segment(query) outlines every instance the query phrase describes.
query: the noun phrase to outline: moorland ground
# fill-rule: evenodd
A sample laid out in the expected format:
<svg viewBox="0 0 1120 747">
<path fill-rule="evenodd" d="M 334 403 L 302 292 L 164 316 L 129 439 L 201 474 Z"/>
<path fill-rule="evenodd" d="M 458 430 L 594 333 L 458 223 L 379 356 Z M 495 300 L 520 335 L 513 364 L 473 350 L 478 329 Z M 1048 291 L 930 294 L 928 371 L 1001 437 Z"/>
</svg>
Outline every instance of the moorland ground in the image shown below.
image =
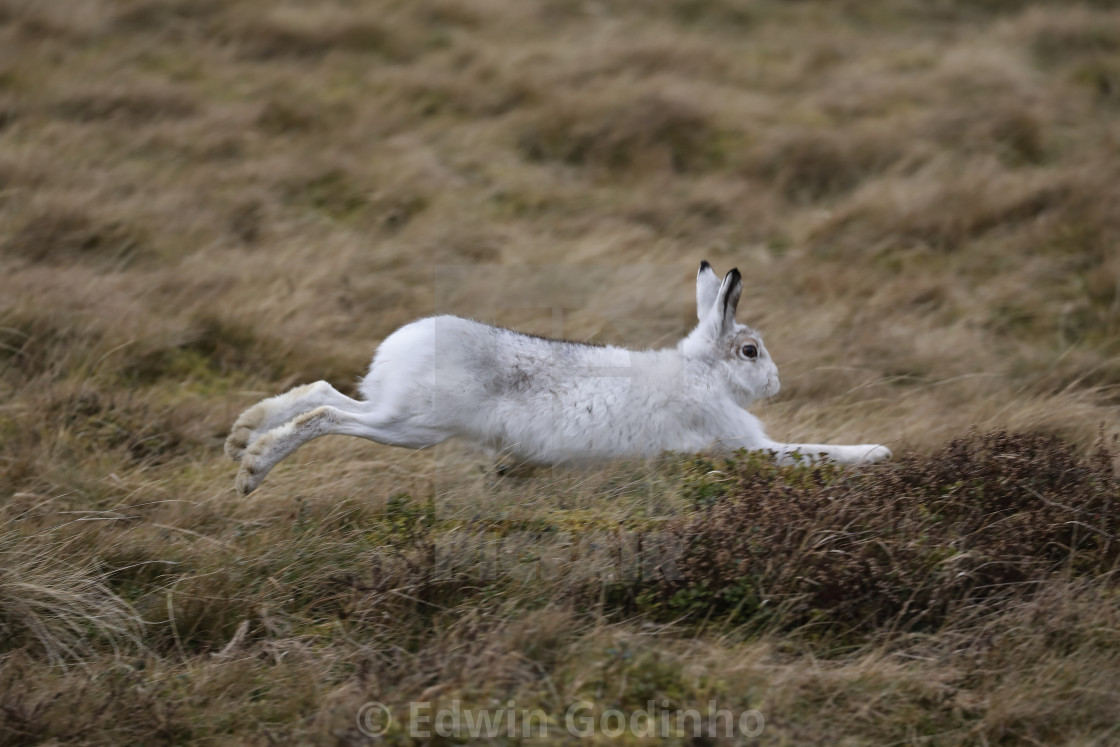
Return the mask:
<svg viewBox="0 0 1120 747">
<path fill-rule="evenodd" d="M 0 743 L 366 742 L 355 720 L 363 702 L 383 701 L 396 717 L 387 739 L 407 743 L 410 701 L 538 709 L 558 720 L 577 701 L 630 712 L 647 707 L 756 710 L 766 718 L 761 744 L 1105 744 L 1119 739 L 1120 599 L 1114 591 L 1118 490 L 1107 445 L 1120 426 L 1120 13 L 1112 2 L 778 0 L 409 0 L 265 3 L 248 0 L 0 0 Z M 237 412 L 262 397 L 323 377 L 349 393 L 380 339 L 413 317 L 449 309 L 543 334 L 640 346 L 670 345 L 689 323 L 692 273 L 701 258 L 746 277 L 740 319 L 760 328 L 782 373 L 782 394 L 757 410 L 778 439 L 885 443 L 906 458 L 862 472 L 776 468 L 752 458 L 724 463 L 684 455 L 581 472 L 500 478 L 479 454 L 452 443 L 421 454 L 336 437 L 314 442 L 278 468 L 254 495 L 238 498 L 221 444 Z"/>
</svg>

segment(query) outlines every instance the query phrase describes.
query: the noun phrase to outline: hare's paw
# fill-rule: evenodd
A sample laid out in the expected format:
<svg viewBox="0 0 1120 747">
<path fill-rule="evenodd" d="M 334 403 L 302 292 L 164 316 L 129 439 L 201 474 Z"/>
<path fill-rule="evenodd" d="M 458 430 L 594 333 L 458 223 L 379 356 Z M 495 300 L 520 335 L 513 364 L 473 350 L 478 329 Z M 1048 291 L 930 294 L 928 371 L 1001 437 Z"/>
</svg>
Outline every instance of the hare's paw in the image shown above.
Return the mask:
<svg viewBox="0 0 1120 747">
<path fill-rule="evenodd" d="M 225 452 L 233 461 L 241 461 L 245 452 L 259 435 L 258 430 L 267 417 L 271 408 L 270 400 L 265 400 L 243 412 L 234 424 L 224 446 Z"/>
<path fill-rule="evenodd" d="M 239 471 L 235 479 L 235 490 L 242 496 L 246 496 L 255 490 L 259 485 L 263 478 L 244 466 L 242 466 Z"/>
<path fill-rule="evenodd" d="M 232 461 L 239 462 L 251 442 L 253 433 L 250 427 L 234 426 L 226 440 L 224 446 L 224 450 L 226 454 Z"/>
<path fill-rule="evenodd" d="M 242 454 L 241 465 L 235 481 L 235 487 L 240 494 L 247 495 L 256 489 L 268 474 L 274 464 L 270 454 L 272 438 L 271 434 L 266 434 L 259 438 Z"/>
<path fill-rule="evenodd" d="M 235 480 L 235 487 L 239 494 L 244 496 L 254 491 L 262 482 L 268 471 L 268 466 L 253 459 L 247 457 L 242 463 Z"/>
<path fill-rule="evenodd" d="M 868 463 L 889 460 L 894 456 L 888 447 L 881 445 L 868 444 L 861 447 L 864 451 L 861 458 L 861 462 Z"/>
<path fill-rule="evenodd" d="M 283 394 L 263 400 L 242 413 L 235 423 L 225 443 L 225 452 L 233 461 L 239 461 L 243 458 L 245 451 L 267 432 L 283 424 L 308 409 L 317 406 L 314 400 L 330 392 L 339 396 L 327 382 L 321 381 L 311 384 L 299 386 Z"/>
</svg>

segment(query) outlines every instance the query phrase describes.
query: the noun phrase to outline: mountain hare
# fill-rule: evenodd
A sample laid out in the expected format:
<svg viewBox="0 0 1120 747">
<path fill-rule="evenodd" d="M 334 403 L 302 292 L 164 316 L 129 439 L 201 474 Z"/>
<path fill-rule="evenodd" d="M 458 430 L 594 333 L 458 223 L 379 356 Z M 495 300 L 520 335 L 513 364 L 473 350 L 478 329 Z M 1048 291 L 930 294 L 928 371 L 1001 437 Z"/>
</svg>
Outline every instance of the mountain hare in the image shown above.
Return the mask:
<svg viewBox="0 0 1120 747">
<path fill-rule="evenodd" d="M 827 460 L 848 464 L 888 459 L 892 452 L 883 445 L 788 444 L 769 440 L 760 421 L 744 409 L 758 399 L 776 394 L 779 388 L 778 372 L 757 332 L 733 319 L 742 290 L 741 274 L 734 268 L 721 280 L 705 260 L 697 273 L 697 326 L 675 348 L 641 351 L 541 338 L 453 316 L 428 317 L 403 326 L 383 341 L 360 388 L 362 400 L 350 399 L 322 380 L 259 402 L 239 416 L 225 445 L 226 454 L 242 464 L 235 484 L 244 495 L 254 490 L 277 463 L 308 441 L 329 434 L 357 436 L 390 445 L 422 450 L 458 436 L 501 452 L 515 462 L 530 465 L 557 465 L 678 452 L 757 450 L 773 452 L 780 462 Z"/>
</svg>

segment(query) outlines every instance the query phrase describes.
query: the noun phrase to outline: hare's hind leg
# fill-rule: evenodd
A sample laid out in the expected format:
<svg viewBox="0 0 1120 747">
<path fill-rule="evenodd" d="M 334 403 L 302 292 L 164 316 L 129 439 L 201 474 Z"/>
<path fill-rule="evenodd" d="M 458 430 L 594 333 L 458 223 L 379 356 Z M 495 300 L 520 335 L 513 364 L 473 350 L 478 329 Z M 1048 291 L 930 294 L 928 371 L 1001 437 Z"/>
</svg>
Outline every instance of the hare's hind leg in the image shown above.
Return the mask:
<svg viewBox="0 0 1120 747">
<path fill-rule="evenodd" d="M 236 481 L 238 491 L 246 495 L 254 490 L 274 466 L 308 441 L 330 434 L 357 436 L 383 444 L 416 449 L 429 448 L 449 438 L 452 434 L 441 429 L 419 423 L 415 417 L 387 416 L 383 413 L 367 411 L 363 412 L 349 411 L 330 406 L 323 406 L 299 415 L 293 419 L 265 433 L 255 440 L 243 454 L 242 463 Z"/>
<path fill-rule="evenodd" d="M 369 405 L 350 398 L 337 391 L 327 381 L 319 381 L 314 383 L 296 387 L 285 393 L 263 400 L 242 413 L 235 423 L 225 443 L 225 452 L 233 461 L 240 461 L 246 449 L 262 435 L 303 413 L 327 405 L 350 411 L 366 409 Z"/>
</svg>

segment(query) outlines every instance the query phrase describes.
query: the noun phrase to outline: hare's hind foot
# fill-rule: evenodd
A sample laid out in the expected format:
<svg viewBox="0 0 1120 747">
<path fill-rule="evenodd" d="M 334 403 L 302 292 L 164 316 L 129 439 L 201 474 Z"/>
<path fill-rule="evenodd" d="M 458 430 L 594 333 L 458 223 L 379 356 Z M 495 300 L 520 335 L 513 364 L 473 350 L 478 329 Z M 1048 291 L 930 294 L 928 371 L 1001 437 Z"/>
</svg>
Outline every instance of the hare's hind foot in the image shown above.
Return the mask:
<svg viewBox="0 0 1120 747">
<path fill-rule="evenodd" d="M 297 387 L 283 394 L 265 399 L 244 411 L 235 422 L 224 445 L 225 453 L 234 461 L 241 461 L 247 449 L 258 439 L 274 427 L 280 425 L 288 419 L 291 405 L 313 391 L 317 384 L 311 384 Z"/>
<path fill-rule="evenodd" d="M 260 414 L 254 411 L 261 406 L 257 405 L 241 415 L 234 425 L 224 444 L 224 451 L 229 458 L 236 462 L 241 461 L 243 454 L 255 438 L 254 427 L 258 423 L 245 417 L 251 415 L 256 419 Z"/>
<path fill-rule="evenodd" d="M 335 427 L 340 421 L 352 420 L 355 416 L 328 406 L 322 406 L 303 413 L 256 437 L 242 454 L 241 466 L 234 485 L 243 496 L 256 489 L 274 466 L 306 442 L 331 432 L 341 432 Z"/>
<path fill-rule="evenodd" d="M 245 495 L 256 489 L 275 465 L 290 455 L 305 443 L 329 434 L 356 436 L 384 444 L 414 449 L 424 449 L 444 441 L 453 434 L 416 423 L 411 418 L 401 419 L 374 412 L 352 412 L 325 405 L 299 414 L 256 438 L 242 454 L 241 465 L 235 484 L 238 492 Z"/>
<path fill-rule="evenodd" d="M 361 410 L 364 405 L 336 391 L 326 380 L 298 386 L 285 393 L 261 401 L 243 412 L 234 425 L 225 443 L 225 453 L 234 461 L 241 461 L 246 451 L 263 435 L 306 412 L 324 405 L 331 405 L 349 410 Z"/>
<path fill-rule="evenodd" d="M 231 429 L 230 433 L 225 442 L 224 447 L 225 452 L 229 458 L 236 462 L 241 460 L 245 452 L 258 438 L 269 430 L 268 421 L 276 418 L 270 418 L 281 406 L 273 397 L 262 401 L 251 407 L 241 414 Z"/>
<path fill-rule="evenodd" d="M 235 488 L 240 495 L 245 496 L 252 492 L 260 485 L 270 468 L 264 464 L 262 460 L 257 459 L 252 456 L 248 456 L 242 460 L 241 466 L 235 479 Z"/>
<path fill-rule="evenodd" d="M 241 465 L 235 480 L 235 489 L 242 495 L 247 495 L 255 490 L 278 462 L 297 447 L 301 441 L 298 432 L 299 427 L 306 419 L 305 415 L 294 421 L 262 434 L 255 438 L 243 452 L 240 459 Z"/>
</svg>

